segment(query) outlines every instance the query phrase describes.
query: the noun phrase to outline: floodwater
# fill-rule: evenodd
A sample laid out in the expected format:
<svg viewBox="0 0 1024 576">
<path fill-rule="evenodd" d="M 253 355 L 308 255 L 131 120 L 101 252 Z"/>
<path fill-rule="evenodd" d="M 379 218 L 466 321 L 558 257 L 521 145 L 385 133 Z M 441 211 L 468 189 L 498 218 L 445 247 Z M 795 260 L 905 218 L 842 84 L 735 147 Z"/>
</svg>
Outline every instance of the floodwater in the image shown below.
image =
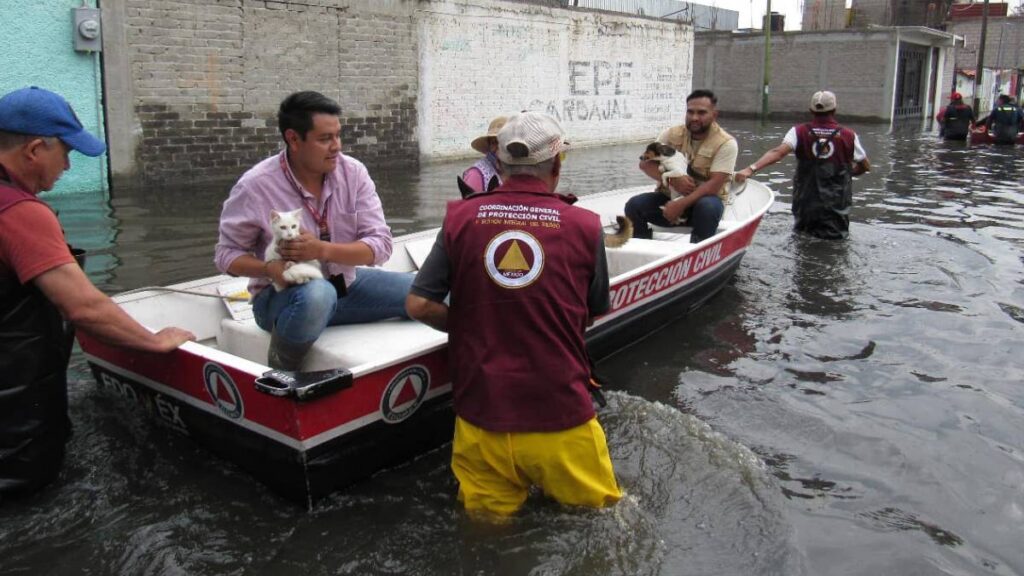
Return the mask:
<svg viewBox="0 0 1024 576">
<path fill-rule="evenodd" d="M 447 446 L 321 501 L 309 512 L 280 499 L 239 469 L 146 420 L 136 406 L 98 393 L 80 354 L 71 360 L 71 416 L 76 428 L 59 482 L 32 499 L 0 505 L 0 574 L 178 574 L 753 575 L 1024 575 L 1024 381 L 1020 354 L 1024 325 L 1024 148 L 967 148 L 911 127 L 856 126 L 875 170 L 856 181 L 851 239 L 831 242 L 791 235 L 788 184 L 792 158 L 757 176 L 778 192 L 778 204 L 765 219 L 734 280 L 706 306 L 599 363 L 615 390 L 601 415 L 625 498 L 611 510 L 568 510 L 536 498 L 509 525 L 493 526 L 469 522 L 458 509 Z M 71 240 L 90 249 L 89 276 L 108 293 L 209 275 L 219 209 L 226 186 L 184 187 L 114 192 L 109 203 L 89 197 L 54 199 Z M 426 166 L 415 172 L 372 170 L 396 235 L 438 225 L 462 162 Z M 568 157 L 562 190 L 580 194 L 646 182 L 634 169 L 642 144 L 574 151 Z M 779 142 L 788 125 L 725 120 L 741 143 L 740 167 Z"/>
</svg>

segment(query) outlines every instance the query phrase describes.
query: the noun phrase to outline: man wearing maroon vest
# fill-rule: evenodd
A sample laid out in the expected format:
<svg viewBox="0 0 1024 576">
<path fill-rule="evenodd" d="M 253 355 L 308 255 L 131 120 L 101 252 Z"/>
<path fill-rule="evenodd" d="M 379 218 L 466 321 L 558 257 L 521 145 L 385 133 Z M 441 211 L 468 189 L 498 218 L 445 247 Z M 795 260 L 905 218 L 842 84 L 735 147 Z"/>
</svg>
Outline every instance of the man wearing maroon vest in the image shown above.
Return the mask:
<svg viewBox="0 0 1024 576">
<path fill-rule="evenodd" d="M 450 203 L 441 232 L 414 282 L 406 304 L 410 316 L 448 334 L 456 421 L 452 466 L 460 485 L 459 498 L 469 512 L 508 516 L 523 506 L 530 485 L 539 485 L 547 495 L 565 504 L 599 507 L 616 502 L 620 497 L 602 428 L 597 421 L 588 388 L 590 371 L 583 333 L 594 317 L 607 311 L 609 285 L 601 225 L 596 214 L 576 207 L 556 192 L 566 143 L 558 121 L 543 113 L 527 112 L 512 117 L 497 134 L 497 155 L 508 178 L 498 189 Z"/>
<path fill-rule="evenodd" d="M 59 222 L 51 209 L 36 196 L 51 188 L 69 166 L 69 151 L 73 149 L 92 157 L 104 153 L 106 144 L 85 131 L 69 104 L 60 95 L 31 86 L 0 97 L 0 499 L 30 494 L 54 479 L 58 474 L 71 427 L 67 414 L 66 376 L 73 335 L 66 322 L 108 343 L 154 352 L 168 352 L 195 336 L 179 328 L 166 328 L 155 334 L 137 323 L 90 282 L 66 243 Z"/>
<path fill-rule="evenodd" d="M 819 91 L 812 96 L 810 109 L 813 115 L 812 121 L 792 128 L 785 136 L 782 144 L 770 150 L 748 167 L 736 173 L 735 182 L 742 182 L 763 168 L 775 163 L 795 150 L 798 163 L 793 185 L 792 213 L 795 219 L 794 229 L 827 239 L 840 239 L 848 237 L 849 213 L 852 202 L 852 177 L 865 173 L 870 169 L 869 161 L 857 135 L 851 130 L 840 125 L 835 118 L 836 96 L 830 91 Z"/>
</svg>

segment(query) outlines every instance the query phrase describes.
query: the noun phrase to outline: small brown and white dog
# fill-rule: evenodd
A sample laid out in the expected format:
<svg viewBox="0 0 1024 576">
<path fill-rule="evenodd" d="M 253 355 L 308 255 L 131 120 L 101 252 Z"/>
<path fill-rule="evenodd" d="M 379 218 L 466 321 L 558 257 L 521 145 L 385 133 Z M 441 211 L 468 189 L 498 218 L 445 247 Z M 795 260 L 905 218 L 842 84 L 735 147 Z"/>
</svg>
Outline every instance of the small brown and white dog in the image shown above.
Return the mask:
<svg viewBox="0 0 1024 576">
<path fill-rule="evenodd" d="M 661 184 L 655 189 L 674 200 L 681 195 L 671 188 L 668 183 L 669 178 L 687 176 L 688 160 L 686 156 L 676 150 L 671 146 L 657 142 L 651 142 L 640 157 L 641 161 L 654 161 L 658 163 L 661 174 Z"/>
</svg>

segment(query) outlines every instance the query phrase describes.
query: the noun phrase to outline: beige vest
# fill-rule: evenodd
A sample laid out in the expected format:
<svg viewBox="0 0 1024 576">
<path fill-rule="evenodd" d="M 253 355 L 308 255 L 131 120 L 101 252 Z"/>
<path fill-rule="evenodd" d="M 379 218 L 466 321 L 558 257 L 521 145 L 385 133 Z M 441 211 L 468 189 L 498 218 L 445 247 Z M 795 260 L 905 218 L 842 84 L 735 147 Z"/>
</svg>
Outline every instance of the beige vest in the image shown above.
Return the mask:
<svg viewBox="0 0 1024 576">
<path fill-rule="evenodd" d="M 690 134 L 684 125 L 671 127 L 667 132 L 665 139 L 667 144 L 686 155 L 689 161 L 689 173 L 699 184 L 707 181 L 710 177 L 712 161 L 722 145 L 734 138 L 714 122 L 709 128 L 707 135 L 702 141 L 696 155 L 693 151 L 694 147 Z M 724 204 L 728 201 L 728 179 L 719 191 L 718 195 Z"/>
</svg>

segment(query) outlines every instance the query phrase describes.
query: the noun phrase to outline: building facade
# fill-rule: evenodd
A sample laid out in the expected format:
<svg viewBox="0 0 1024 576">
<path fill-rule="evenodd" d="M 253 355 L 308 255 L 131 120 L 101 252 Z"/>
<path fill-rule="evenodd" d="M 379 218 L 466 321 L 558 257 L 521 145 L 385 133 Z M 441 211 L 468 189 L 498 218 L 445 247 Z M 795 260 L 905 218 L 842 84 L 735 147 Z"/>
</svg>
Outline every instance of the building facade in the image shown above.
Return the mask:
<svg viewBox="0 0 1024 576">
<path fill-rule="evenodd" d="M 86 129 L 102 138 L 104 134 L 104 115 L 102 97 L 100 53 L 75 51 L 75 30 L 72 10 L 83 6 L 82 0 L 49 0 L 45 2 L 19 2 L 16 9 L 12 6 L 0 7 L 0 52 L 4 60 L 0 70 L 0 95 L 23 87 L 35 85 L 63 95 L 70 103 Z M 53 193 L 60 194 L 95 191 L 106 192 L 108 183 L 106 157 L 91 158 L 73 152 L 70 157 L 71 167 L 56 184 Z M 95 8 L 95 1 L 89 0 L 84 5 Z"/>
<path fill-rule="evenodd" d="M 844 117 L 869 121 L 890 122 L 907 118 L 928 118 L 944 101 L 945 87 L 952 82 L 954 35 L 922 27 L 893 27 L 860 30 L 793 32 L 771 35 L 772 52 L 769 89 L 769 112 L 781 116 L 806 115 L 809 97 L 816 91 L 826 89 L 837 93 L 840 114 Z M 761 111 L 765 40 L 764 34 L 697 33 L 695 44 L 693 83 L 695 87 L 713 89 L 719 96 L 719 107 L 725 114 L 758 115 Z"/>
<path fill-rule="evenodd" d="M 864 28 L 870 26 L 920 26 L 936 28 L 940 28 L 947 19 L 952 0 L 851 0 L 850 26 L 856 28 Z"/>
</svg>

